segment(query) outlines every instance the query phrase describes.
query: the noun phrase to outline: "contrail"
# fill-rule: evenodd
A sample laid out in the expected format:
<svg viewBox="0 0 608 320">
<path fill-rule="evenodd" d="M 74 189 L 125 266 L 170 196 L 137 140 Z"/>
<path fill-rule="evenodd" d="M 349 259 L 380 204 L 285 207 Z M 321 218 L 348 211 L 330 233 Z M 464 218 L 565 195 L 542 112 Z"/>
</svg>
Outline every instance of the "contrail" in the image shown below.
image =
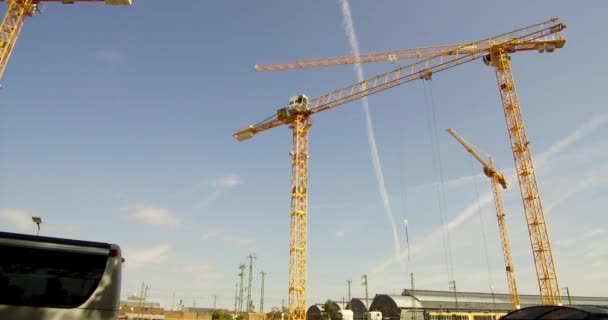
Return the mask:
<svg viewBox="0 0 608 320">
<path fill-rule="evenodd" d="M 590 120 L 586 122 L 579 126 L 576 130 L 566 137 L 550 146 L 550 148 L 542 154 L 537 157 L 536 158 L 538 162 L 544 162 L 550 159 L 554 155 L 560 152 L 564 149 L 577 142 L 588 135 L 592 133 L 603 126 L 608 122 L 608 113 L 604 112 L 606 113 L 594 114 Z"/>
<path fill-rule="evenodd" d="M 583 123 L 574 131 L 567 136 L 551 145 L 548 149 L 534 157 L 534 161 L 537 166 L 541 166 L 547 164 L 554 155 L 558 154 L 569 147 L 575 144 L 587 136 L 593 133 L 597 130 L 608 124 L 608 112 L 595 114 L 587 121 Z M 478 174 L 476 175 L 470 175 L 444 181 L 443 185 L 450 188 L 457 188 L 472 184 L 477 180 L 475 179 L 485 178 L 485 174 Z M 432 182 L 411 187 L 411 190 L 423 190 L 427 188 L 434 188 L 441 182 Z M 514 173 L 514 169 L 512 167 L 499 170 L 504 174 L 510 176 Z"/>
<path fill-rule="evenodd" d="M 551 160 L 551 158 L 560 153 L 565 149 L 583 139 L 608 123 L 608 112 L 592 115 L 591 119 L 583 123 L 577 128 L 565 137 L 551 144 L 547 149 L 536 156 L 537 161 L 536 165 L 541 166 Z M 482 194 L 478 200 L 470 204 L 457 214 L 455 218 L 450 221 L 448 225 L 448 229 L 452 230 L 471 218 L 477 209 L 477 202 L 482 209 L 493 201 L 493 195 L 491 191 Z M 563 195 L 564 198 L 571 196 L 582 188 L 586 188 L 590 186 L 595 186 L 603 182 L 597 180 L 606 173 L 602 168 L 586 179 L 579 181 L 576 188 Z M 419 246 L 413 252 L 429 250 L 429 247 L 435 243 L 432 241 L 440 235 L 441 229 L 440 227 L 426 236 Z M 382 272 L 399 258 L 392 257 L 380 263 L 371 273 L 377 273 Z M 514 168 L 502 170 L 508 181 L 518 181 Z M 407 254 L 405 250 L 398 255 L 401 259 Z M 460 182 L 464 181 L 466 177 L 460 177 L 454 181 Z M 557 203 L 549 204 L 547 208 L 551 208 L 558 204 L 559 199 Z"/>
<path fill-rule="evenodd" d="M 373 165 L 378 185 L 378 190 L 381 196 L 386 214 L 389 220 L 391 226 L 393 237 L 395 253 L 395 258 L 399 261 L 402 266 L 404 265 L 403 258 L 400 254 L 400 244 L 391 206 L 380 161 L 370 112 L 369 111 L 369 103 L 367 97 L 362 97 L 362 103 L 366 118 L 368 141 Z M 343 27 L 350 44 L 352 54 L 356 56 L 360 55 L 359 46 L 353 23 L 350 7 L 347 0 L 339 0 L 342 12 L 343 20 Z M 356 73 L 358 81 L 360 82 L 365 80 L 362 66 L 359 64 L 355 64 L 354 69 Z"/>
<path fill-rule="evenodd" d="M 493 192 L 485 192 L 474 202 L 470 204 L 459 212 L 454 219 L 451 220 L 447 225 L 447 229 L 453 230 L 462 225 L 472 217 L 482 208 L 492 203 L 493 199 Z M 419 241 L 420 245 L 412 249 L 410 253 L 412 255 L 416 255 L 425 251 L 429 251 L 431 247 L 438 244 L 437 240 L 441 237 L 443 231 L 441 227 L 428 234 L 425 238 Z M 383 272 L 386 267 L 393 263 L 395 258 L 391 258 L 380 263 L 373 269 L 372 274 Z M 400 255 L 400 260 L 407 254 L 404 250 Z"/>
</svg>

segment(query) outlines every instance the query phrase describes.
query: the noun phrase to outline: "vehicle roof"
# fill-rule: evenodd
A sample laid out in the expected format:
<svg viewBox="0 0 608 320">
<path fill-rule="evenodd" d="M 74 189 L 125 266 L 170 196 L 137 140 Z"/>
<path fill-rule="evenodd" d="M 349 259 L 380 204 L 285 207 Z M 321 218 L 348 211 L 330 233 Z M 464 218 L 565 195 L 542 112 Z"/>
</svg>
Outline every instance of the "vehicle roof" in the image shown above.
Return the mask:
<svg viewBox="0 0 608 320">
<path fill-rule="evenodd" d="M 80 240 L 53 237 L 32 235 L 15 233 L 6 232 L 0 231 L 0 239 L 7 239 L 22 240 L 38 242 L 50 243 L 70 245 L 91 247 L 109 249 L 112 245 L 109 243 Z"/>
<path fill-rule="evenodd" d="M 608 307 L 603 306 L 583 305 L 553 306 L 544 305 L 536 306 L 528 307 L 513 311 L 501 318 L 501 320 L 525 320 L 558 319 L 572 319 L 583 320 L 604 319 L 608 317 Z"/>
</svg>

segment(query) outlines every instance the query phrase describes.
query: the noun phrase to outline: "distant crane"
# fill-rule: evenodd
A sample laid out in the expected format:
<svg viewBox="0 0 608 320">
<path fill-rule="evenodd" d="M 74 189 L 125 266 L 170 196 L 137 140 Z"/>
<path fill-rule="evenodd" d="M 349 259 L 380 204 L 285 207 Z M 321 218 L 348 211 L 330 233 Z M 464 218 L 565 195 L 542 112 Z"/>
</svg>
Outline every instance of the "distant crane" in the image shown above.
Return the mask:
<svg viewBox="0 0 608 320">
<path fill-rule="evenodd" d="M 131 5 L 135 0 L 0 0 L 0 2 L 6 2 L 8 7 L 6 13 L 0 26 L 0 80 L 1 80 L 7 65 L 10 57 L 23 26 L 25 18 L 40 12 L 39 5 L 42 2 L 60 2 L 64 4 L 72 4 L 76 2 L 104 2 L 108 5 Z"/>
<path fill-rule="evenodd" d="M 508 185 L 506 180 L 503 174 L 496 170 L 492 157 L 487 161 L 477 152 L 473 146 L 459 135 L 453 129 L 449 128 L 446 130 L 476 159 L 482 164 L 484 173 L 491 180 L 496 212 L 501 239 L 503 254 L 507 276 L 511 305 L 513 310 L 520 309 L 520 301 L 516 281 L 515 273 L 513 265 L 511 250 L 502 198 L 501 188 L 506 189 Z"/>
<path fill-rule="evenodd" d="M 233 137 L 239 141 L 248 140 L 256 134 L 280 126 L 287 125 L 293 132 L 293 145 L 290 153 L 292 161 L 289 282 L 289 294 L 288 309 L 290 320 L 304 320 L 306 307 L 307 236 L 308 192 L 308 135 L 312 115 L 400 85 L 420 79 L 429 80 L 435 73 L 482 58 L 485 64 L 494 67 L 503 105 L 526 213 L 542 302 L 550 305 L 561 304 L 561 298 L 550 245 L 527 137 L 511 69 L 509 53 L 523 51 L 553 52 L 557 48 L 562 48 L 566 40 L 559 34 L 566 26 L 555 18 L 528 27 L 476 42 L 459 45 L 448 52 L 442 51 L 443 46 L 428 54 L 426 59 L 375 77 L 312 99 L 302 94 L 290 97 L 288 106 L 277 110 L 275 114 L 260 122 L 234 132 Z"/>
</svg>

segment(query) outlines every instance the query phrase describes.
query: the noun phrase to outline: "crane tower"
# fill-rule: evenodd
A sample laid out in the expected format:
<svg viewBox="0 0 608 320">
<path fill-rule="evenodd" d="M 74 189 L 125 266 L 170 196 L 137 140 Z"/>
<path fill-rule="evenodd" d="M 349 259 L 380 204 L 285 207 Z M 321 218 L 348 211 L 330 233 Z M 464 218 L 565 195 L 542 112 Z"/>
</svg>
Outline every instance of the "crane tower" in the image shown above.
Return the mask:
<svg viewBox="0 0 608 320">
<path fill-rule="evenodd" d="M 482 58 L 486 64 L 494 66 L 501 96 L 519 179 L 533 252 L 542 303 L 552 305 L 561 304 L 561 298 L 539 193 L 524 126 L 510 65 L 510 53 L 525 51 L 552 52 L 566 43 L 560 32 L 567 26 L 555 18 L 480 41 L 453 46 L 451 50 L 445 50 L 446 46 L 439 46 L 434 49 L 429 49 L 426 58 L 412 64 L 309 100 L 303 93 L 289 99 L 289 106 L 279 109 L 275 114 L 262 121 L 234 132 L 233 137 L 239 141 L 248 140 L 258 133 L 280 126 L 287 125 L 292 131 L 293 142 L 292 153 L 291 205 L 289 282 L 288 289 L 289 293 L 288 310 L 290 320 L 305 320 L 306 300 L 308 173 L 308 131 L 311 126 L 310 117 L 315 114 L 400 85 L 420 79 L 429 80 L 436 73 Z"/>
</svg>

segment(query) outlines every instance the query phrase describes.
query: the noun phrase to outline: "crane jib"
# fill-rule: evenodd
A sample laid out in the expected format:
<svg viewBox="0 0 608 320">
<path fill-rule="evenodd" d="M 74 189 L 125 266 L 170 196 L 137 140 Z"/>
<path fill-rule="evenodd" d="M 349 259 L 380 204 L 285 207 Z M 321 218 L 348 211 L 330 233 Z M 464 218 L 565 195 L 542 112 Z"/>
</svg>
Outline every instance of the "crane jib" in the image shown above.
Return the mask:
<svg viewBox="0 0 608 320">
<path fill-rule="evenodd" d="M 482 57 L 486 53 L 497 48 L 501 48 L 510 53 L 521 51 L 537 50 L 539 52 L 551 52 L 555 49 L 564 47 L 566 40 L 560 34 L 553 36 L 567 26 L 556 19 L 552 19 L 547 22 L 494 37 L 463 45 L 464 50 L 454 50 L 448 55 L 443 54 L 443 46 L 435 46 L 440 52 L 426 59 L 358 83 L 312 99 L 309 103 L 312 114 L 327 110 L 391 88 L 418 79 L 430 79 L 433 74 Z M 281 117 L 277 114 L 260 123 L 242 129 L 232 135 L 238 140 L 242 141 L 250 139 L 256 134 L 278 126 L 289 124 L 289 117 L 284 117 L 284 113 L 280 113 Z M 471 49 L 481 43 L 485 49 L 471 52 Z"/>
</svg>

